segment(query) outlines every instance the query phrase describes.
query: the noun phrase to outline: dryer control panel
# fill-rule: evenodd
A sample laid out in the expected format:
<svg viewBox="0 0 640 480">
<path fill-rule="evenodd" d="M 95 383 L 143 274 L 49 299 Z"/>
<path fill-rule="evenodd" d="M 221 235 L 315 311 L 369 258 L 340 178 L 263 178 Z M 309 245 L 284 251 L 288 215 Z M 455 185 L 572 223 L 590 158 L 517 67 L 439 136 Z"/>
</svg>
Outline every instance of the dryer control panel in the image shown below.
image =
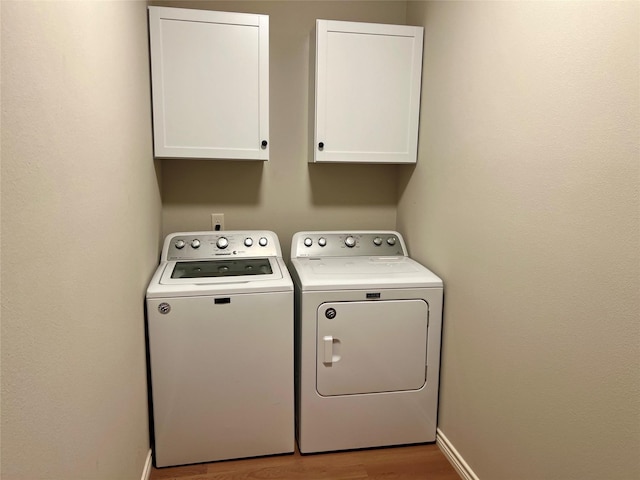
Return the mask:
<svg viewBox="0 0 640 480">
<path fill-rule="evenodd" d="M 291 258 L 302 257 L 337 257 L 360 256 L 409 256 L 402 236 L 396 231 L 353 231 L 349 232 L 325 231 L 314 231 L 312 232 L 297 232 L 292 239 Z"/>
<path fill-rule="evenodd" d="M 216 232 L 205 231 L 201 232 L 183 232 L 171 234 L 166 237 L 162 253 L 162 261 L 193 260 L 200 260 L 224 257 L 281 257 L 281 251 L 278 239 L 275 233 L 270 231 L 222 231 Z"/>
</svg>

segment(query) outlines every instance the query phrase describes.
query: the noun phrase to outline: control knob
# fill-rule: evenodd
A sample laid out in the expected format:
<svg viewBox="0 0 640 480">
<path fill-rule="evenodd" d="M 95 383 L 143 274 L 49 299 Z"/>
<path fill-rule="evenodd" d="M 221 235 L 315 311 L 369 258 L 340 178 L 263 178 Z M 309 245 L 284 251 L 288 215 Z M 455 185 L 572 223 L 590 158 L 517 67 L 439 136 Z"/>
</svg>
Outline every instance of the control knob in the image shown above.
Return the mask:
<svg viewBox="0 0 640 480">
<path fill-rule="evenodd" d="M 347 236 L 344 242 L 347 247 L 350 248 L 354 247 L 356 245 L 356 241 L 354 237 L 352 236 Z"/>
<path fill-rule="evenodd" d="M 265 246 L 268 244 L 268 241 L 266 237 L 261 237 L 258 242 L 260 246 L 264 247 Z"/>
<path fill-rule="evenodd" d="M 387 243 L 391 246 L 395 245 L 396 241 L 396 238 L 394 237 L 390 237 L 387 239 Z"/>
<path fill-rule="evenodd" d="M 377 246 L 380 246 L 383 242 L 381 237 L 376 237 L 373 239 L 373 243 Z"/>
<path fill-rule="evenodd" d="M 193 241 L 192 239 L 191 246 L 192 248 L 196 249 L 200 247 L 201 243 L 198 239 L 194 239 Z"/>
<path fill-rule="evenodd" d="M 311 247 L 313 243 L 312 239 L 308 237 L 304 239 L 304 245 L 308 247 Z"/>
<path fill-rule="evenodd" d="M 319 246 L 323 247 L 326 246 L 327 242 L 326 238 L 322 237 L 318 239 L 318 242 Z"/>
<path fill-rule="evenodd" d="M 248 237 L 244 239 L 244 245 L 247 247 L 251 247 L 253 245 L 253 241 L 252 238 Z"/>
<path fill-rule="evenodd" d="M 221 237 L 217 240 L 216 245 L 218 248 L 223 249 L 227 248 L 229 244 L 228 239 L 225 238 L 225 237 Z"/>
<path fill-rule="evenodd" d="M 184 240 L 181 239 L 175 242 L 175 246 L 177 249 L 181 249 L 184 248 L 185 244 Z"/>
</svg>

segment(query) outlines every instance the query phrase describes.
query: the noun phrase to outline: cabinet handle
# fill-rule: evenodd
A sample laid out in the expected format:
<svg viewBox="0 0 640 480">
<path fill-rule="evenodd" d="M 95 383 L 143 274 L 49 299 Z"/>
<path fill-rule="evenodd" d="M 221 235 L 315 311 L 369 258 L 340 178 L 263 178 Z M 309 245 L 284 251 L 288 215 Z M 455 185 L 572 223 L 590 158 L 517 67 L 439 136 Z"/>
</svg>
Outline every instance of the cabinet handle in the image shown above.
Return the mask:
<svg viewBox="0 0 640 480">
<path fill-rule="evenodd" d="M 268 144 L 269 143 L 265 140 L 264 139 L 261 143 L 262 148 L 266 148 Z"/>
<path fill-rule="evenodd" d="M 321 151 L 324 147 L 324 143 L 323 142 L 319 142 L 318 146 Z"/>
</svg>

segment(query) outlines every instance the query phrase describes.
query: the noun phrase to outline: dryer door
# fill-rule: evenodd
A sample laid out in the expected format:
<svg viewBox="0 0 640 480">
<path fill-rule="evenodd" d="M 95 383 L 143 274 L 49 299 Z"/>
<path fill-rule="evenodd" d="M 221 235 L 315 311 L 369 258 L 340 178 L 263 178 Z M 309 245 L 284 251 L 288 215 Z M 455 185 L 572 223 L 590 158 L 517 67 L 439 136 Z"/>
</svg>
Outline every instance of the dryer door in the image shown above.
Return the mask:
<svg viewBox="0 0 640 480">
<path fill-rule="evenodd" d="M 413 390 L 422 389 L 426 380 L 428 305 L 423 299 L 352 302 L 333 302 L 321 304 L 317 312 L 317 364 L 316 389 L 321 396 L 329 396 Z"/>
</svg>

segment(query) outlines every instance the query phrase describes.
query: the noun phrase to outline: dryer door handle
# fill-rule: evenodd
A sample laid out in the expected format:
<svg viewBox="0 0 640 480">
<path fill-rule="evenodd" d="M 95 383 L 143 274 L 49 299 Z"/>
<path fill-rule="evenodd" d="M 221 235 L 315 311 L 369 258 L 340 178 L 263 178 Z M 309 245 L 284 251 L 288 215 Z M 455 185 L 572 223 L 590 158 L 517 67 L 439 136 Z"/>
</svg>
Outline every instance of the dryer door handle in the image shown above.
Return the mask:
<svg viewBox="0 0 640 480">
<path fill-rule="evenodd" d="M 333 361 L 333 336 L 323 336 L 324 352 L 324 356 L 323 363 L 327 364 L 331 364 Z"/>
</svg>

